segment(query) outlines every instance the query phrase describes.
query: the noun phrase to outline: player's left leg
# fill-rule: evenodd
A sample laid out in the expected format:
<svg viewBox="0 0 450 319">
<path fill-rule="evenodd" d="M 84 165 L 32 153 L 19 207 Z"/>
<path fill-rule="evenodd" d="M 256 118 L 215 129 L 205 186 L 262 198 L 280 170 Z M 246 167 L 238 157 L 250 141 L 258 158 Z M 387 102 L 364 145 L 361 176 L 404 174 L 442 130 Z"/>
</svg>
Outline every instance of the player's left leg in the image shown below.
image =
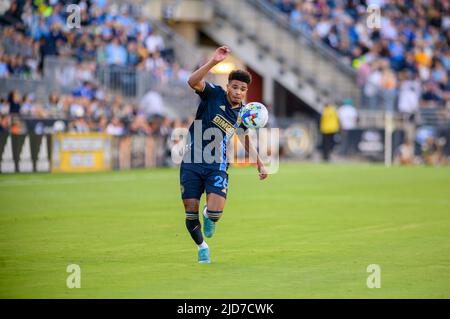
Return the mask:
<svg viewBox="0 0 450 319">
<path fill-rule="evenodd" d="M 210 263 L 210 259 L 209 248 L 203 238 L 200 221 L 199 220 L 199 202 L 204 190 L 204 184 L 200 169 L 195 166 L 188 166 L 182 164 L 180 168 L 180 179 L 181 193 L 186 215 L 186 227 L 192 238 L 198 247 L 198 259 L 199 263 Z"/>
<path fill-rule="evenodd" d="M 203 210 L 204 232 L 206 237 L 211 238 L 215 231 L 215 225 L 220 219 L 223 213 L 224 208 L 226 200 L 227 199 L 223 197 L 214 193 L 209 193 L 211 194 L 207 194 L 207 202 L 204 206 Z"/>
<path fill-rule="evenodd" d="M 205 182 L 205 187 L 207 195 L 207 202 L 205 206 L 203 211 L 204 231 L 205 236 L 209 238 L 214 234 L 216 224 L 220 219 L 222 215 L 226 201 L 226 197 L 228 189 L 228 174 L 223 171 L 215 171 L 209 174 Z"/>
</svg>

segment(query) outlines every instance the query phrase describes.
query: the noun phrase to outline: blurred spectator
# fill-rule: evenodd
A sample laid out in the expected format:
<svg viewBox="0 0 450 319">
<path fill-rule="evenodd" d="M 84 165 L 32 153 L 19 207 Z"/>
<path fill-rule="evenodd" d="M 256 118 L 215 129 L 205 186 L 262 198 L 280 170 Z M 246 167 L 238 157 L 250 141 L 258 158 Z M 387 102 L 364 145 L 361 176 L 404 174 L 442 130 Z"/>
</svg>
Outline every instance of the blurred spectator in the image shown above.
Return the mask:
<svg viewBox="0 0 450 319">
<path fill-rule="evenodd" d="M 84 107 L 85 103 L 85 99 L 79 98 L 74 98 L 70 97 L 68 98 L 69 108 L 69 115 L 74 118 L 77 117 L 81 117 L 85 116 L 85 109 Z"/>
<path fill-rule="evenodd" d="M 124 104 L 124 106 L 120 108 L 116 115 L 125 125 L 127 125 L 132 122 L 134 118 L 136 115 L 136 111 L 134 105 L 130 104 Z"/>
<path fill-rule="evenodd" d="M 152 29 L 153 30 L 149 30 L 149 34 L 145 39 L 145 45 L 147 49 L 149 54 L 152 54 L 156 52 L 160 52 L 165 49 L 165 46 L 164 41 L 161 35 L 159 35 L 156 31 Z"/>
<path fill-rule="evenodd" d="M 140 58 L 137 45 L 136 42 L 129 42 L 127 48 L 127 58 L 126 65 L 129 66 L 136 66 L 139 62 Z"/>
<path fill-rule="evenodd" d="M 146 39 L 152 30 L 151 26 L 149 24 L 145 19 L 144 16 L 139 16 L 141 17 L 138 17 L 134 27 L 135 29 L 135 33 L 136 35 L 140 35 L 142 38 Z"/>
<path fill-rule="evenodd" d="M 7 59 L 6 55 L 2 55 L 4 54 L 0 51 L 0 78 L 8 77 L 9 73 L 8 62 L 7 64 Z"/>
<path fill-rule="evenodd" d="M 168 68 L 166 69 L 168 78 L 172 78 L 181 82 L 185 83 L 188 81 L 190 74 L 191 73 L 184 69 L 178 64 L 177 62 L 173 63 L 172 68 Z"/>
<path fill-rule="evenodd" d="M 86 62 L 79 63 L 76 68 L 74 77 L 77 82 L 82 82 L 89 83 L 90 89 L 94 91 L 96 89 L 94 84 L 95 80 L 94 73 L 95 75 L 95 69 L 96 67 L 94 63 L 84 61 Z"/>
<path fill-rule="evenodd" d="M 10 117 L 7 115 L 0 114 L 0 134 L 2 134 L 9 133 L 10 129 Z"/>
<path fill-rule="evenodd" d="M 414 163 L 414 145 L 411 140 L 407 139 L 404 143 L 399 146 L 397 155 L 396 156 L 395 162 L 400 164 L 401 165 L 410 165 Z"/>
<path fill-rule="evenodd" d="M 100 65 L 104 65 L 108 63 L 107 57 L 106 54 L 106 44 L 102 41 L 100 41 L 97 47 L 95 61 L 96 59 L 96 63 Z"/>
<path fill-rule="evenodd" d="M 426 141 L 422 146 L 422 155 L 424 162 L 426 165 L 430 165 L 432 166 L 437 164 L 439 155 L 438 152 L 438 148 L 437 144 L 435 140 L 432 136 L 429 136 L 426 140 Z"/>
<path fill-rule="evenodd" d="M 118 38 L 114 37 L 111 42 L 111 43 L 106 46 L 105 49 L 105 54 L 107 62 L 111 65 L 120 65 L 122 66 L 126 64 L 127 60 L 127 52 L 123 45 L 121 45 Z"/>
<path fill-rule="evenodd" d="M 148 136 L 151 135 L 152 131 L 150 126 L 146 119 L 143 115 L 140 115 L 136 116 L 132 123 L 130 125 L 130 133 L 132 134 Z"/>
<path fill-rule="evenodd" d="M 350 151 L 351 141 L 351 130 L 355 129 L 357 125 L 358 115 L 356 108 L 353 105 L 353 101 L 349 98 L 344 100 L 343 105 L 339 107 L 338 112 L 339 121 L 341 130 L 341 136 L 342 146 L 341 150 L 342 154 L 349 155 Z"/>
<path fill-rule="evenodd" d="M 106 133 L 115 136 L 121 136 L 125 134 L 125 130 L 123 125 L 117 117 L 114 117 L 111 122 L 106 128 Z"/>
<path fill-rule="evenodd" d="M 381 90 L 381 83 L 382 77 L 381 66 L 377 60 L 372 64 L 370 72 L 365 83 L 364 90 L 364 94 L 368 102 L 369 109 L 374 110 L 380 110 Z"/>
<path fill-rule="evenodd" d="M 10 4 L 10 7 L 6 10 L 4 14 L 0 16 L 0 24 L 3 25 L 14 25 L 17 29 L 24 30 L 25 26 L 22 21 L 21 16 L 21 10 L 17 2 L 17 1 L 12 0 Z"/>
<path fill-rule="evenodd" d="M 9 112 L 9 104 L 6 99 L 0 96 L 0 115 L 7 115 Z"/>
<path fill-rule="evenodd" d="M 390 112 L 395 111 L 395 105 L 397 82 L 394 72 L 391 70 L 387 61 L 383 61 L 382 67 L 381 82 L 381 86 L 384 104 L 384 110 Z"/>
<path fill-rule="evenodd" d="M 10 74 L 18 77 L 25 78 L 29 77 L 30 73 L 30 69 L 24 62 L 24 58 L 18 55 L 17 55 L 10 58 L 9 70 Z"/>
<path fill-rule="evenodd" d="M 143 113 L 147 117 L 155 115 L 165 116 L 165 110 L 164 103 L 161 96 L 158 92 L 154 91 L 149 91 L 144 95 L 139 104 L 139 111 Z"/>
<path fill-rule="evenodd" d="M 95 97 L 95 87 L 91 82 L 87 81 L 84 81 L 82 85 L 74 90 L 72 94 L 74 95 L 72 96 L 78 96 L 87 98 L 91 100 Z"/>
<path fill-rule="evenodd" d="M 339 106 L 338 114 L 341 127 L 341 129 L 346 130 L 348 130 L 355 129 L 357 124 L 358 114 L 356 109 L 353 105 L 353 103 L 352 99 L 348 98 L 346 99 L 345 99 L 343 104 L 340 108 Z"/>
<path fill-rule="evenodd" d="M 150 72 L 152 73 L 154 77 L 159 78 L 163 75 L 167 65 L 163 58 L 160 55 L 159 51 L 154 51 L 156 52 L 151 53 L 149 57 L 145 60 L 145 70 Z"/>
<path fill-rule="evenodd" d="M 84 117 L 82 116 L 80 116 L 70 123 L 68 128 L 69 132 L 82 133 L 90 132 L 89 131 L 89 127 Z"/>
<path fill-rule="evenodd" d="M 334 142 L 335 135 L 339 130 L 339 120 L 337 112 L 335 106 L 331 104 L 326 104 L 323 110 L 320 121 L 320 131 L 322 135 L 322 150 L 323 160 L 329 161 L 331 153 L 334 147 L 335 141 Z"/>
<path fill-rule="evenodd" d="M 33 105 L 34 99 L 33 95 L 29 94 L 24 94 L 22 97 L 22 102 L 20 112 L 22 115 L 31 116 L 36 115 L 36 111 L 34 103 Z"/>
<path fill-rule="evenodd" d="M 19 90 L 14 90 L 9 93 L 8 97 L 9 109 L 9 113 L 12 114 L 18 114 L 20 113 L 21 105 L 21 100 L 20 93 L 17 91 Z"/>
<path fill-rule="evenodd" d="M 434 82 L 438 84 L 441 90 L 445 90 L 447 88 L 448 78 L 448 71 L 446 70 L 445 69 L 443 65 L 439 60 L 435 60 L 433 69 L 432 70 L 431 74 L 431 78 Z"/>
<path fill-rule="evenodd" d="M 11 124 L 10 129 L 10 133 L 14 135 L 26 134 L 27 133 L 26 126 L 20 118 L 16 116 L 12 116 L 10 122 Z"/>
<path fill-rule="evenodd" d="M 278 9 L 282 12 L 286 14 L 290 14 L 295 8 L 295 6 L 294 1 L 288 0 L 282 0 L 277 3 L 277 5 Z"/>
<path fill-rule="evenodd" d="M 442 101 L 439 89 L 435 83 L 431 81 L 427 81 L 424 85 L 422 94 L 421 98 L 423 107 L 432 108 L 437 107 L 438 104 Z"/>
<path fill-rule="evenodd" d="M 60 103 L 60 99 L 56 91 L 52 91 L 49 96 L 47 102 L 44 107 L 46 112 L 51 116 L 56 117 L 54 116 L 62 115 L 62 104 Z"/>
<path fill-rule="evenodd" d="M 412 114 L 418 110 L 419 106 L 419 100 L 421 88 L 420 82 L 417 80 L 412 78 L 413 75 L 410 73 L 402 73 L 400 85 L 399 90 L 399 96 L 398 107 L 399 111 L 408 114 Z"/>
<path fill-rule="evenodd" d="M 96 123 L 96 125 L 94 129 L 92 130 L 95 132 L 106 132 L 106 130 L 108 126 L 108 118 L 105 116 L 101 116 L 99 120 Z"/>
</svg>

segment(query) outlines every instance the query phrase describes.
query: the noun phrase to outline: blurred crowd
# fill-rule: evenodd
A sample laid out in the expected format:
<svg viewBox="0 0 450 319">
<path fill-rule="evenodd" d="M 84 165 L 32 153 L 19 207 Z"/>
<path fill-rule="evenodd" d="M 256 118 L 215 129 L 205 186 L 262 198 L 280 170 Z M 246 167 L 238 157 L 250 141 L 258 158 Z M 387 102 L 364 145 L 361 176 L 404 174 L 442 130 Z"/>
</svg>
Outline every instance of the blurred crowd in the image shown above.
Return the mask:
<svg viewBox="0 0 450 319">
<path fill-rule="evenodd" d="M 128 66 L 149 71 L 157 77 L 184 76 L 178 73 L 179 66 L 174 59 L 174 53 L 172 48 L 167 48 L 163 38 L 145 18 L 139 14 L 131 15 L 131 6 L 125 5 L 118 7 L 109 5 L 108 0 L 74 1 L 38 0 L 34 1 L 30 0 L 21 1 L 13 0 L 10 7 L 0 18 L 2 28 L 0 58 L 2 63 L 0 76 L 19 75 L 34 77 L 39 77 L 45 56 L 52 55 L 74 57 L 80 62 L 87 61 L 93 61 L 100 65 Z M 77 4 L 80 9 L 80 27 L 78 28 L 67 10 L 68 4 Z"/>
<path fill-rule="evenodd" d="M 443 116 L 448 116 L 450 109 L 450 85 L 449 81 L 450 61 L 450 1 L 446 0 L 317 0 L 270 0 L 285 16 L 292 28 L 302 30 L 316 39 L 320 40 L 337 52 L 340 57 L 357 70 L 359 84 L 363 94 L 362 105 L 375 110 L 393 110 L 411 114 L 423 108 L 444 109 Z M 377 6 L 380 10 L 369 10 L 367 8 Z M 373 15 L 380 12 L 379 20 Z M 379 26 L 375 24 L 379 21 Z"/>
<path fill-rule="evenodd" d="M 334 148 L 338 146 L 338 155 L 346 157 L 352 157 L 357 154 L 356 149 L 363 143 L 372 143 L 366 156 L 370 154 L 370 149 L 374 150 L 373 146 L 380 142 L 381 133 L 378 137 L 375 129 L 373 133 L 365 133 L 366 137 L 362 138 L 360 134 L 363 130 L 358 131 L 358 125 L 359 117 L 357 109 L 354 107 L 351 99 L 345 99 L 342 105 L 338 107 L 332 104 L 326 104 L 321 115 L 320 122 L 321 143 L 320 148 L 322 152 L 322 159 L 329 162 Z M 394 140 L 398 139 L 394 137 L 394 132 L 392 137 L 394 143 L 393 154 L 394 163 L 401 165 L 423 164 L 431 166 L 438 165 L 448 165 L 450 161 L 450 156 L 447 148 L 450 135 L 450 130 L 444 130 L 440 132 L 435 131 L 436 128 L 428 126 L 423 126 L 418 128 L 414 134 L 407 133 L 405 129 L 403 138 L 398 138 L 403 142 L 396 144 Z M 370 132 L 370 129 L 364 132 Z"/>
<path fill-rule="evenodd" d="M 28 118 L 37 119 L 67 119 L 67 125 L 60 130 L 72 132 L 104 132 L 116 136 L 121 136 L 129 134 L 152 136 L 169 136 L 172 128 L 187 128 L 193 120 L 192 118 L 180 119 L 171 119 L 142 105 L 138 106 L 126 102 L 120 95 L 114 96 L 105 95 L 101 100 L 95 97 L 96 92 L 87 81 L 81 88 L 72 94 L 59 95 L 52 90 L 46 102 L 36 101 L 32 94 L 26 94 L 22 95 L 16 90 L 11 91 L 7 98 L 0 97 L 0 133 L 9 132 L 15 134 L 24 134 L 29 133 L 24 121 Z"/>
<path fill-rule="evenodd" d="M 149 73 L 161 84 L 173 79 L 185 82 L 190 74 L 176 62 L 173 49 L 166 46 L 164 39 L 147 20 L 138 13 L 133 13 L 131 7 L 126 5 L 118 6 L 114 5 L 107 0 L 61 0 L 12 0 L 8 9 L 0 17 L 0 78 L 39 79 L 43 76 L 44 60 L 46 56 L 70 57 L 76 60 L 75 77 L 80 85 L 69 93 L 51 92 L 47 99 L 37 99 L 32 92 L 21 94 L 17 89 L 0 96 L 0 130 L 5 130 L 6 123 L 11 123 L 11 115 L 40 118 L 61 118 L 72 119 L 68 129 L 78 131 L 106 131 L 116 135 L 128 133 L 149 134 L 155 131 L 154 123 L 166 122 L 162 99 L 157 92 L 149 92 L 141 103 L 130 103 L 119 94 L 108 94 L 94 78 L 99 67 L 106 66 L 114 70 L 142 70 Z M 69 16 L 74 11 L 68 12 L 67 6 L 71 4 L 77 4 L 80 9 L 80 29 L 76 25 L 77 21 Z M 170 125 L 180 125 L 174 122 Z"/>
<path fill-rule="evenodd" d="M 424 164 L 429 166 L 442 165 L 449 165 L 449 158 L 445 151 L 445 147 L 447 143 L 446 139 L 442 137 L 436 138 L 432 136 L 428 136 L 423 142 L 420 146 L 418 151 L 415 150 L 416 147 L 413 141 L 406 139 L 405 142 L 400 145 L 396 151 L 394 159 L 394 163 L 401 165 L 405 165 Z"/>
</svg>

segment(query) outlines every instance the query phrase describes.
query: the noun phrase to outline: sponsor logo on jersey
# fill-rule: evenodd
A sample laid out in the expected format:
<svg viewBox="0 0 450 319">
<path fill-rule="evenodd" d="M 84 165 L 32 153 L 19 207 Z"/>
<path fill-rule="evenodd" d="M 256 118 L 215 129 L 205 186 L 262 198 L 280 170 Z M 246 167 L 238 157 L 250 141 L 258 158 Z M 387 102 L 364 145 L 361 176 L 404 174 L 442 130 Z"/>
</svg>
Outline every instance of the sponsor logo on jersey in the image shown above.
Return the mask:
<svg viewBox="0 0 450 319">
<path fill-rule="evenodd" d="M 234 132 L 235 127 L 226 119 L 222 116 L 221 115 L 217 115 L 213 118 L 212 122 L 224 132 L 227 134 L 233 134 Z"/>
</svg>

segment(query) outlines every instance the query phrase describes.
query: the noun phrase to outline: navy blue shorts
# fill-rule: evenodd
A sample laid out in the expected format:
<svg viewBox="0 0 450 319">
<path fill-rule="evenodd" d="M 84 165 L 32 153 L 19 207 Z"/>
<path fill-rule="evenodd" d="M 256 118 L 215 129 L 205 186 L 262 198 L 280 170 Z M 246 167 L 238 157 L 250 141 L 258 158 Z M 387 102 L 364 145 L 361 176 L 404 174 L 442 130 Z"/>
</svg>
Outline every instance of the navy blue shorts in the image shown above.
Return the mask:
<svg viewBox="0 0 450 319">
<path fill-rule="evenodd" d="M 205 190 L 207 194 L 212 193 L 219 195 L 226 198 L 228 189 L 228 175 L 226 171 L 223 171 L 214 169 L 210 169 L 197 164 L 188 164 L 182 163 L 180 169 L 180 180 L 182 199 L 200 199 Z"/>
</svg>

